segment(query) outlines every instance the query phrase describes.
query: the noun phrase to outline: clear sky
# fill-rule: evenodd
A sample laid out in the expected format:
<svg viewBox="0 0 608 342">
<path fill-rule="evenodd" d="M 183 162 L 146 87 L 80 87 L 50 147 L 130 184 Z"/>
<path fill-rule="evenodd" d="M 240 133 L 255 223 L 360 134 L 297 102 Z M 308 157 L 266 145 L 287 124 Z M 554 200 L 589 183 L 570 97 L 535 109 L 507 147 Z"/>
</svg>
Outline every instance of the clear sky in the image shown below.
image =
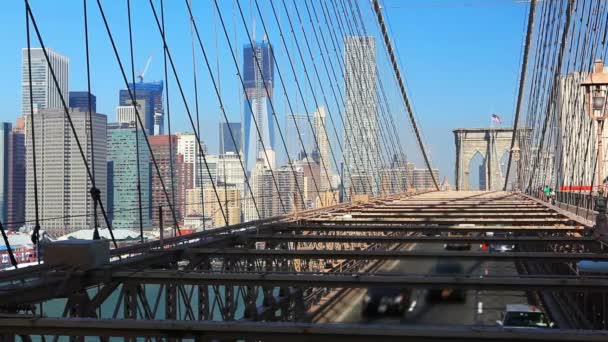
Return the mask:
<svg viewBox="0 0 608 342">
<path fill-rule="evenodd" d="M 454 141 L 451 129 L 462 127 L 488 127 L 491 113 L 498 113 L 503 119 L 503 126 L 509 126 L 512 119 L 520 65 L 521 50 L 528 4 L 520 1 L 475 0 L 384 0 L 384 12 L 390 22 L 393 40 L 398 50 L 411 98 L 434 164 L 440 168 L 442 177 L 447 175 L 453 185 L 454 173 Z M 70 90 L 86 90 L 82 0 L 30 0 L 31 4 L 42 31 L 46 46 L 70 58 Z M 21 48 L 26 47 L 24 5 L 21 0 L 4 1 L 0 15 L 0 40 L 4 49 L 0 56 L 0 120 L 13 122 L 21 110 Z M 230 120 L 238 121 L 242 112 L 243 101 L 234 63 L 212 1 L 193 0 L 194 14 L 215 73 L 219 62 L 219 77 L 224 107 Z M 98 111 L 107 115 L 113 122 L 118 101 L 118 91 L 124 84 L 114 57 L 95 1 L 89 0 L 93 92 L 97 97 Z M 313 77 L 312 91 L 307 85 L 281 1 L 274 1 L 299 80 L 302 84 L 305 100 L 299 98 L 285 48 L 281 43 L 269 2 L 260 0 L 281 71 L 285 75 L 287 92 L 291 99 L 294 113 L 313 112 L 315 104 L 312 92 L 317 92 L 317 102 L 322 102 L 320 88 Z M 194 95 L 192 89 L 192 55 L 186 6 L 182 0 L 165 0 L 168 41 L 191 111 L 194 116 Z M 146 76 L 147 80 L 163 79 L 163 58 L 160 38 L 148 0 L 132 0 L 136 72 L 142 70 L 150 54 L 153 59 Z M 216 151 L 220 111 L 201 52 L 197 47 L 197 72 L 199 76 L 199 97 L 203 139 L 212 152 Z M 382 42 L 377 40 L 378 65 L 387 87 L 393 113 L 398 116 L 396 123 L 406 143 L 408 158 L 423 166 L 392 78 L 388 79 L 388 65 Z M 126 15 L 126 0 L 103 0 L 103 4 L 118 44 L 121 57 L 130 77 L 130 65 Z M 218 0 L 241 69 L 241 49 L 248 39 L 234 0 Z M 172 75 L 169 80 L 173 131 L 192 131 Z M 261 22 L 247 0 L 241 2 L 248 27 L 259 40 L 264 36 Z M 277 79 L 275 85 L 276 109 L 281 126 L 285 123 L 284 114 L 290 112 Z M 368 31 L 376 33 L 378 29 L 367 0 L 353 0 L 360 4 Z M 291 14 L 296 32 L 300 32 L 292 0 L 284 0 Z M 312 30 L 306 27 L 315 58 L 319 61 Z M 327 105 L 337 118 L 340 107 L 330 98 Z M 307 16 L 303 2 L 298 1 L 299 10 L 306 22 Z M 322 83 L 331 82 L 328 77 L 321 75 Z M 39 45 L 33 35 L 34 47 Z M 302 35 L 297 33 L 303 45 Z"/>
</svg>

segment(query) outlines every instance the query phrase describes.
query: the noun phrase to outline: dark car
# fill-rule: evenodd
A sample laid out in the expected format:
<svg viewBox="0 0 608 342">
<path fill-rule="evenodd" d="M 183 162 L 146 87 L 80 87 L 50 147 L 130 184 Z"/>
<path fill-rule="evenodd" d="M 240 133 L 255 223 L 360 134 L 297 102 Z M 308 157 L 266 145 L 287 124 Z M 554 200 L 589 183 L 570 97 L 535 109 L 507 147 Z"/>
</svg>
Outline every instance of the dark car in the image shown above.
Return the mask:
<svg viewBox="0 0 608 342">
<path fill-rule="evenodd" d="M 442 288 L 433 288 L 428 290 L 427 297 L 428 301 L 434 301 L 451 300 L 464 301 L 466 298 L 466 291 L 462 289 Z M 434 274 L 444 276 L 456 275 L 460 275 L 464 274 L 464 269 L 461 264 L 452 262 L 446 263 L 439 263 L 435 265 L 434 270 Z"/>
<path fill-rule="evenodd" d="M 488 248 L 489 252 L 510 252 L 514 251 L 516 247 L 515 244 L 506 242 L 494 242 L 489 244 Z M 493 233 L 495 232 L 488 232 L 484 235 L 491 237 L 502 238 L 511 238 L 513 237 L 511 233 L 499 232 Z"/>
<path fill-rule="evenodd" d="M 471 248 L 471 244 L 467 242 L 451 242 L 444 244 L 444 249 L 449 250 L 470 250 Z M 447 237 L 467 237 L 471 235 L 468 233 L 453 232 L 449 232 Z"/>
<path fill-rule="evenodd" d="M 366 294 L 363 299 L 362 312 L 362 316 L 367 317 L 381 315 L 403 315 L 410 305 L 411 295 L 411 290 L 407 289 L 387 287 L 375 287 L 368 289 Z"/>
</svg>

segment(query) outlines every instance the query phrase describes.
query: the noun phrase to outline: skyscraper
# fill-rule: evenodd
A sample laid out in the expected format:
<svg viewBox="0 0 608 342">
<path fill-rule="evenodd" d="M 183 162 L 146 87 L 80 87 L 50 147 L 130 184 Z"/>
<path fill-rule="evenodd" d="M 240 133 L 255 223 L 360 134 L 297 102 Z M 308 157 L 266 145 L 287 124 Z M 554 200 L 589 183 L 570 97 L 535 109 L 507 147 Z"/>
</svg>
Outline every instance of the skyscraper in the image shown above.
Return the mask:
<svg viewBox="0 0 608 342">
<path fill-rule="evenodd" d="M 263 151 L 263 149 L 274 151 L 274 128 L 270 104 L 273 94 L 274 67 L 273 56 L 273 51 L 270 43 L 264 40 L 253 45 L 249 44 L 245 45 L 243 57 L 243 70 L 246 95 L 244 101 L 244 115 L 243 119 L 244 127 L 244 149 L 247 171 L 253 170 L 257 159 L 261 156 L 265 159 L 264 152 L 267 152 L 269 159 L 273 159 L 274 152 Z M 256 120 L 261 136 L 259 136 L 253 118 Z M 247 102 L 247 98 L 249 98 L 251 105 Z M 273 160 L 269 163 L 274 164 Z"/>
<path fill-rule="evenodd" d="M 34 109 L 42 110 L 48 108 L 63 108 L 60 95 L 61 93 L 69 106 L 68 86 L 69 76 L 69 59 L 48 48 L 46 50 L 49 57 L 50 64 L 57 79 L 59 86 L 59 90 L 55 85 L 53 78 L 42 48 L 32 48 L 30 51 L 31 58 L 32 82 L 32 97 Z M 22 115 L 30 115 L 30 86 L 28 56 L 28 48 L 23 48 L 22 53 Z"/>
<path fill-rule="evenodd" d="M 150 199 L 150 186 L 149 151 L 146 145 L 144 136 L 140 131 L 137 135 L 134 125 L 127 124 L 113 123 L 108 125 L 107 137 L 108 143 L 108 159 L 111 163 L 112 181 L 113 188 L 112 193 L 113 199 L 108 199 L 112 204 L 113 228 L 138 229 L 140 225 L 139 214 L 139 194 L 137 188 L 138 183 L 136 139 L 139 139 L 139 183 L 141 187 L 142 223 L 144 229 L 151 229 L 150 210 L 148 206 Z"/>
<path fill-rule="evenodd" d="M 346 144 L 344 160 L 347 168 L 353 179 L 364 180 L 368 185 L 353 189 L 354 194 L 362 192 L 370 194 L 379 194 L 378 183 L 379 185 L 378 168 L 380 154 L 378 136 L 379 131 L 376 89 L 376 65 L 375 38 L 370 36 L 349 36 L 345 38 L 345 51 L 344 55 L 345 71 L 345 136 L 350 141 Z M 346 194 L 351 193 L 349 177 L 344 177 Z M 353 184 L 354 188 L 358 184 Z"/>
<path fill-rule="evenodd" d="M 8 216 L 9 173 L 10 159 L 10 136 L 12 129 L 12 124 L 7 122 L 2 122 L 0 125 L 0 220 L 3 224 L 7 222 Z"/>
<path fill-rule="evenodd" d="M 171 226 L 175 224 L 171 206 L 175 211 L 176 218 L 179 222 L 181 218 L 180 208 L 178 202 L 181 197 L 179 182 L 180 170 L 182 168 L 183 158 L 178 158 L 177 148 L 178 144 L 178 137 L 175 135 L 161 135 L 149 137 L 149 142 L 152 148 L 152 152 L 157 163 L 160 173 L 160 179 L 154 165 L 151 166 L 152 177 L 152 210 L 153 226 L 158 227 L 160 222 L 159 219 L 159 206 L 163 207 L 163 224 L 166 226 Z M 168 194 L 169 202 L 166 199 Z"/>
<path fill-rule="evenodd" d="M 52 236 L 57 237 L 81 229 L 93 228 L 93 202 L 89 193 L 92 184 L 87 174 L 84 162 L 77 146 L 76 139 L 62 108 L 41 110 L 34 118 L 38 192 L 41 227 Z M 75 130 L 85 154 L 89 167 L 95 167 L 96 186 L 101 192 L 102 201 L 106 204 L 107 156 L 106 115 L 93 113 L 91 122 L 87 113 L 70 108 L 70 114 Z M 33 157 L 32 144 L 32 135 L 30 125 L 26 125 L 26 220 L 33 221 L 35 217 Z M 94 150 L 91 145 L 89 126 L 92 130 Z M 31 116 L 26 121 L 30 122 Z"/>
<path fill-rule="evenodd" d="M 89 112 L 89 92 L 85 91 L 69 91 L 69 104 L 70 108 L 74 108 L 78 109 L 83 112 Z M 91 102 L 91 112 L 95 113 L 97 112 L 96 107 L 96 97 L 94 94 L 90 94 Z"/>
<path fill-rule="evenodd" d="M 223 122 L 220 122 L 219 131 L 219 154 L 226 154 L 227 152 L 238 153 L 242 153 L 243 148 L 242 145 L 242 141 L 241 122 L 231 122 L 227 123 Z"/>
<path fill-rule="evenodd" d="M 187 189 L 189 189 L 199 185 L 200 182 L 205 173 L 204 168 L 204 163 L 200 157 L 201 154 L 196 135 L 192 133 L 181 133 L 177 134 L 178 138 L 177 153 L 183 155 L 183 159 L 185 170 L 192 175 L 190 184 L 185 185 Z M 206 152 L 204 144 L 201 143 L 204 152 Z M 197 160 L 197 150 L 200 160 Z M 199 169 L 203 167 L 203 170 Z"/>
<path fill-rule="evenodd" d="M 308 154 L 309 158 L 312 154 L 312 152 L 316 147 L 312 130 L 309 121 L 311 119 L 308 115 L 296 114 L 287 114 L 285 117 L 285 136 L 289 138 L 286 138 L 287 152 L 292 159 L 303 159 Z M 304 150 L 302 146 L 302 145 L 304 145 Z"/>
<path fill-rule="evenodd" d="M 432 177 L 431 174 L 427 168 L 418 169 L 417 168 L 413 170 L 413 187 L 418 191 L 431 190 L 435 189 L 435 184 L 434 186 L 433 178 L 438 179 L 439 177 L 439 170 L 435 168 L 432 169 Z"/>
<path fill-rule="evenodd" d="M 238 154 L 229 152 L 218 156 L 217 163 L 217 184 L 224 184 L 235 185 L 241 193 L 241 197 L 243 195 L 245 182 L 244 181 L 244 176 Z"/>
<path fill-rule="evenodd" d="M 305 157 L 304 159 L 295 161 L 293 162 L 294 168 L 303 172 L 303 181 L 300 187 L 304 192 L 305 206 L 307 209 L 314 208 L 317 202 L 318 197 L 317 188 L 320 192 L 320 176 L 322 172 L 318 163 L 314 161 L 311 157 Z"/>
<path fill-rule="evenodd" d="M 319 156 L 320 178 L 319 191 L 331 191 L 331 186 L 330 179 L 332 172 L 331 163 L 329 155 L 329 139 L 326 133 L 326 113 L 324 107 L 320 107 L 313 113 L 315 133 L 317 139 Z"/>
<path fill-rule="evenodd" d="M 9 138 L 9 159 L 8 182 L 8 216 L 7 220 L 9 229 L 15 229 L 20 227 L 23 223 L 12 224 L 16 222 L 23 222 L 25 219 L 25 199 L 26 195 L 25 191 L 26 177 L 26 171 L 25 132 L 24 121 L 23 117 L 19 117 L 15 126 L 14 126 Z"/>
<path fill-rule="evenodd" d="M 147 134 L 152 135 L 160 135 L 164 134 L 164 123 L 163 94 L 163 81 L 157 82 L 149 82 L 129 83 L 129 89 L 133 92 L 136 100 L 141 107 L 138 110 Z M 131 95 L 128 89 L 122 89 L 119 93 L 119 106 L 128 106 L 132 105 Z"/>
</svg>

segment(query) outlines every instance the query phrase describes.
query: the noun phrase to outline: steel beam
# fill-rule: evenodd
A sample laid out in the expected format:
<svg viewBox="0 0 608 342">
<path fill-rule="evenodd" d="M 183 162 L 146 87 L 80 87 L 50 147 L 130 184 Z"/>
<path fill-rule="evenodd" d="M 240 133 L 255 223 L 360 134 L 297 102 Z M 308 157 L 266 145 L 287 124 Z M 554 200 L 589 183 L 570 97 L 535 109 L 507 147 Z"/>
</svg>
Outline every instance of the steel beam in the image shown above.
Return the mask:
<svg viewBox="0 0 608 342">
<path fill-rule="evenodd" d="M 350 274 L 317 273 L 309 272 L 290 273 L 284 272 L 258 272 L 242 273 L 212 272 L 202 273 L 198 272 L 166 271 L 133 271 L 117 271 L 111 276 L 114 281 L 159 284 L 174 283 L 188 285 L 210 284 L 215 285 L 265 286 L 276 287 L 317 287 L 340 288 L 397 287 L 424 288 L 451 288 L 528 291 L 526 290 L 608 291 L 608 278 L 553 277 L 537 277 L 533 276 L 519 277 L 444 276 L 403 274 L 376 274 L 370 275 L 354 273 Z M 95 279 L 94 273 L 90 278 Z"/>
<path fill-rule="evenodd" d="M 474 236 L 467 237 L 455 236 L 450 237 L 446 236 L 379 236 L 357 235 L 337 235 L 315 234 L 302 235 L 282 234 L 262 234 L 242 236 L 243 240 L 282 242 L 331 242 L 354 243 L 441 243 L 446 242 L 493 243 L 520 243 L 524 242 L 545 243 L 599 243 L 596 239 L 589 237 L 559 236 L 549 236 L 545 237 L 531 236 L 518 237 Z"/>
<path fill-rule="evenodd" d="M 366 217 L 357 218 L 355 215 L 350 218 L 339 218 L 339 220 L 324 218 L 314 218 L 306 220 L 306 222 L 313 223 L 333 223 L 338 222 L 343 223 L 369 223 L 392 224 L 402 223 L 403 224 L 481 224 L 499 224 L 522 225 L 530 225 L 532 224 L 544 226 L 559 224 L 566 224 L 574 221 L 567 218 L 528 218 L 524 219 L 504 218 L 475 218 L 453 217 L 416 218 L 408 218 L 388 217 L 380 215 L 377 217 Z"/>
<path fill-rule="evenodd" d="M 392 232 L 405 232 L 409 231 L 418 232 L 491 232 L 495 232 L 500 231 L 504 232 L 533 233 L 548 233 L 583 232 L 583 226 L 578 227 L 562 225 L 556 226 L 552 226 L 524 225 L 520 226 L 506 225 L 502 226 L 496 225 L 472 226 L 454 225 L 433 225 L 425 224 L 419 225 L 384 222 L 384 224 L 371 224 L 367 222 L 345 224 L 347 222 L 333 221 L 329 221 L 324 224 L 316 224 L 308 222 L 296 225 L 288 224 L 272 227 L 272 231 L 369 231 Z"/>
<path fill-rule="evenodd" d="M 492 253 L 480 251 L 414 251 L 392 250 L 280 250 L 266 250 L 231 248 L 230 249 L 192 248 L 186 253 L 226 258 L 260 258 L 293 259 L 346 259 L 369 260 L 410 259 L 434 259 L 438 258 L 486 260 L 509 261 L 522 261 L 563 262 L 583 260 L 600 261 L 608 261 L 608 254 L 596 253 L 564 253 L 540 252 L 510 252 Z"/>
<path fill-rule="evenodd" d="M 70 319 L 37 318 L 31 319 L 7 318 L 0 320 L 0 332 L 4 334 L 22 334 L 26 332 L 31 335 L 91 336 L 118 337 L 155 337 L 189 339 L 260 339 L 266 341 L 339 341 L 354 342 L 378 339 L 385 341 L 421 341 L 425 342 L 444 341 L 488 341 L 499 342 L 522 341 L 572 342 L 579 341 L 607 341 L 608 331 L 588 330 L 528 329 L 511 329 L 483 326 L 439 326 L 417 325 L 355 324 L 341 324 L 329 323 L 323 324 L 267 322 L 233 322 L 150 320 L 102 320 L 78 318 Z"/>
</svg>

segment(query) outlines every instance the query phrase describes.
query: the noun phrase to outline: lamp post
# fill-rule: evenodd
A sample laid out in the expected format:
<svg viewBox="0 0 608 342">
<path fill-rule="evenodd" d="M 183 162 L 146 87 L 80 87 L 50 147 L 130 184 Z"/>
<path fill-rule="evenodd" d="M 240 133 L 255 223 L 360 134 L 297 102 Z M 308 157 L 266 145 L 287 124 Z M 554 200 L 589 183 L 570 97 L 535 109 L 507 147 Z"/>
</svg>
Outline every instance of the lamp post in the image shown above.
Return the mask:
<svg viewBox="0 0 608 342">
<path fill-rule="evenodd" d="M 515 191 L 519 191 L 519 167 L 520 153 L 520 149 L 517 142 L 511 150 L 513 161 L 517 162 L 517 166 L 515 169 L 515 185 L 514 189 Z"/>
<path fill-rule="evenodd" d="M 603 184 L 603 164 L 602 135 L 603 121 L 607 118 L 606 103 L 606 95 L 608 87 L 608 74 L 603 71 L 604 66 L 602 60 L 596 60 L 594 66 L 594 70 L 581 85 L 584 89 L 585 93 L 585 105 L 587 113 L 591 119 L 597 121 L 597 166 L 598 196 L 602 196 L 604 191 Z"/>
<path fill-rule="evenodd" d="M 596 217 L 596 222 L 594 232 L 595 237 L 604 241 L 608 241 L 608 220 L 606 216 L 606 201 L 604 197 L 603 174 L 603 166 L 602 135 L 603 121 L 607 118 L 606 103 L 606 96 L 608 88 L 608 73 L 604 72 L 603 60 L 596 60 L 594 66 L 594 70 L 581 85 L 584 89 L 585 93 L 585 105 L 587 113 L 591 119 L 597 121 L 597 168 L 598 194 L 596 200 L 595 209 L 598 213 Z"/>
</svg>

